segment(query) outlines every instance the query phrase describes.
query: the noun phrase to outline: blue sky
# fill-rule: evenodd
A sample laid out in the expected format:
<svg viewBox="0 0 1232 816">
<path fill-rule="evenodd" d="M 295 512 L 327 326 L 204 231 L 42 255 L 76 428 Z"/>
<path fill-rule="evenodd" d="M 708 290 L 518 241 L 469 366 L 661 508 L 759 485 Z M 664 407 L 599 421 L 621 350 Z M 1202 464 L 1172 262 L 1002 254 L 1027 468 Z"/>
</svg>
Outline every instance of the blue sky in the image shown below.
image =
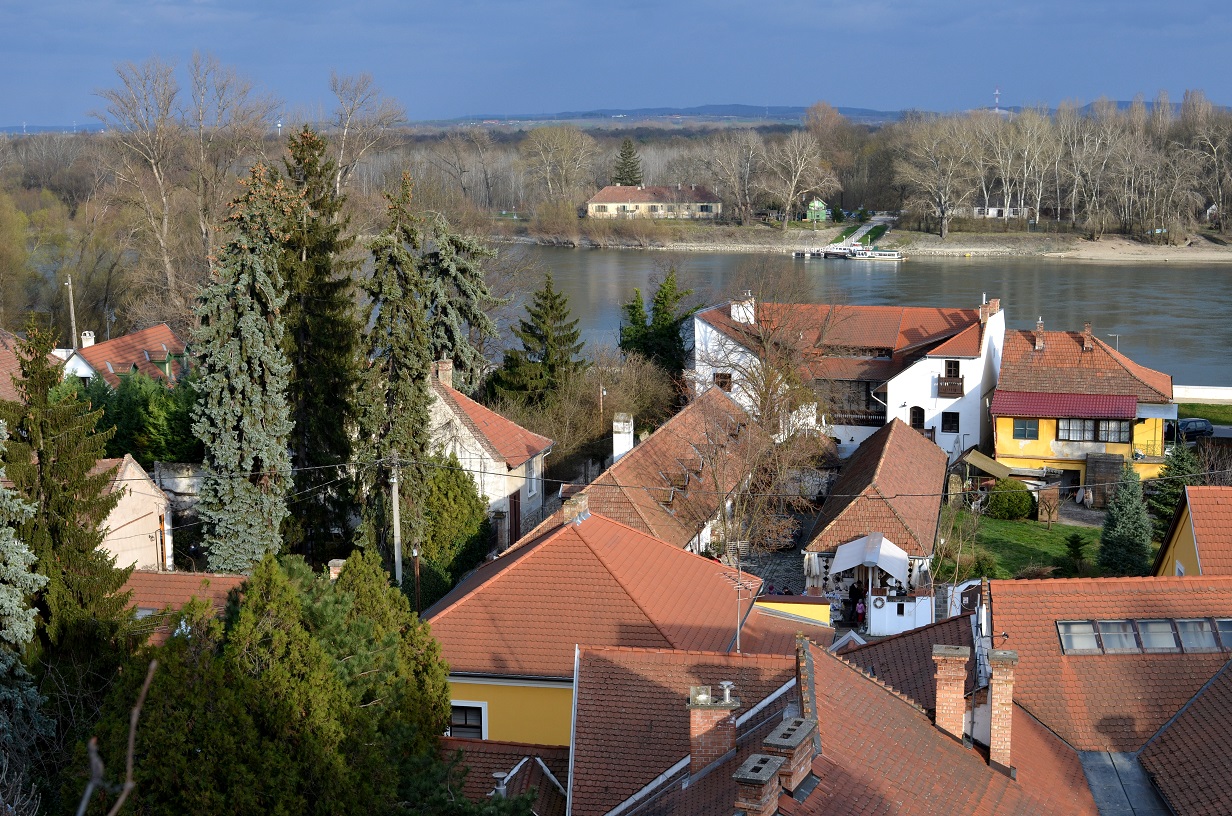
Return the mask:
<svg viewBox="0 0 1232 816">
<path fill-rule="evenodd" d="M 210 52 L 282 99 L 290 111 L 328 110 L 330 71 L 373 74 L 381 89 L 404 104 L 411 119 L 449 118 L 484 113 L 526 113 L 613 107 L 718 104 L 805 105 L 823 99 L 840 106 L 955 110 L 990 104 L 997 85 L 1004 105 L 1089 101 L 1102 95 L 1120 99 L 1167 90 L 1177 102 L 1186 88 L 1201 88 L 1217 104 L 1232 104 L 1232 74 L 1225 63 L 1232 44 L 1232 15 L 1221 2 L 1141 2 L 1137 0 L 984 0 L 778 0 L 774 3 L 745 0 L 449 0 L 0 0 L 0 125 L 81 123 L 98 104 L 92 91 L 115 84 L 114 64 L 157 55 L 184 64 L 194 49 Z"/>
</svg>

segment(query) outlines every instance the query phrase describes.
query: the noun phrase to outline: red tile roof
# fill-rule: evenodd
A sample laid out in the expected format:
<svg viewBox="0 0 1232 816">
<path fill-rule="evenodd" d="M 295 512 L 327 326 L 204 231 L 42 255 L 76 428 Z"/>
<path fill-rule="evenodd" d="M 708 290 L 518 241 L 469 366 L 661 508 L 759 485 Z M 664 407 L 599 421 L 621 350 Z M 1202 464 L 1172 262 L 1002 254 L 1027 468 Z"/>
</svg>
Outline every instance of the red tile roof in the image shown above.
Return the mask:
<svg viewBox="0 0 1232 816">
<path fill-rule="evenodd" d="M 466 773 L 461 789 L 462 796 L 473 802 L 482 803 L 489 801 L 496 784 L 495 772 L 505 773 L 506 796 L 520 796 L 534 787 L 538 791 L 532 807 L 536 816 L 564 816 L 566 804 L 565 786 L 568 780 L 569 749 L 564 747 L 446 737 L 441 737 L 438 749 L 443 759 L 451 762 L 460 751 Z"/>
<path fill-rule="evenodd" d="M 143 615 L 137 627 L 148 634 L 148 640 L 156 645 L 165 641 L 169 634 L 167 620 L 156 614 L 167 610 L 177 611 L 194 598 L 208 601 L 221 614 L 231 591 L 240 589 L 246 580 L 246 576 L 209 573 L 161 572 L 134 570 L 120 592 L 132 592 L 129 605 Z"/>
<path fill-rule="evenodd" d="M 1193 528 L 1201 574 L 1205 576 L 1232 576 L 1232 487 L 1220 486 L 1186 486 L 1183 501 L 1187 503 Z"/>
<path fill-rule="evenodd" d="M 1093 349 L 1083 352 L 1084 337 L 1082 332 L 1048 331 L 1044 333 L 1044 350 L 1035 351 L 1035 331 L 1011 330 L 1006 332 L 998 386 L 999 390 L 1024 392 L 1116 395 L 1132 395 L 1143 403 L 1166 403 L 1172 400 L 1172 382 L 1170 376 L 1135 363 L 1096 337 L 1091 337 Z"/>
<path fill-rule="evenodd" d="M 120 384 L 120 375 L 129 373 L 134 370 L 155 379 L 167 379 L 162 370 L 156 363 L 165 362 L 170 355 L 179 356 L 185 354 L 185 345 L 166 324 L 159 324 L 115 339 L 99 342 L 87 347 L 77 349 L 76 354 L 83 358 L 113 388 Z M 173 379 L 177 379 L 183 373 L 177 360 L 171 367 Z"/>
<path fill-rule="evenodd" d="M 432 378 L 431 382 L 434 392 L 451 411 L 488 450 L 493 457 L 504 461 L 509 469 L 517 468 L 535 456 L 552 448 L 553 441 L 528 430 L 473 400 L 456 390 Z"/>
<path fill-rule="evenodd" d="M 972 627 L 972 615 L 968 613 L 846 650 L 841 656 L 884 683 L 913 700 L 922 708 L 932 711 L 936 706 L 935 664 L 932 655 L 933 645 L 965 646 L 975 651 Z M 976 690 L 975 660 L 969 660 L 965 692 L 969 694 Z"/>
<path fill-rule="evenodd" d="M 1229 660 L 1226 652 L 1069 655 L 1062 654 L 1056 621 L 1212 617 L 1232 617 L 1232 577 L 1184 577 L 1024 580 L 991 582 L 992 631 L 1007 636 L 997 646 L 1017 650 L 1019 657 L 1014 689 L 1015 701 L 1077 750 L 1135 752 L 1162 726 Z"/>
<path fill-rule="evenodd" d="M 746 619 L 741 631 L 741 647 L 743 652 L 755 654 L 793 654 L 797 634 L 803 634 L 812 642 L 827 648 L 834 642 L 835 629 L 801 617 L 793 616 L 788 613 L 755 606 Z M 809 604 L 819 601 L 828 604 L 828 600 L 811 598 L 807 596 L 763 596 L 762 600 L 773 602 Z"/>
<path fill-rule="evenodd" d="M 20 394 L 12 380 L 21 378 L 20 358 L 17 352 L 18 337 L 0 328 L 0 400 L 15 401 L 20 400 Z"/>
<path fill-rule="evenodd" d="M 737 571 L 679 548 L 597 514 L 592 514 L 580 523 L 557 526 L 480 568 L 425 613 L 453 672 L 473 674 L 565 678 L 572 676 L 575 644 L 727 651 L 734 643 Z M 746 614 L 761 579 L 743 572 L 742 605 Z"/>
<path fill-rule="evenodd" d="M 911 556 L 929 556 L 933 552 L 948 456 L 934 443 L 899 419 L 893 419 L 861 444 L 844 466 L 826 499 L 810 536 L 807 551 L 834 552 L 839 545 L 878 531 Z"/>
<path fill-rule="evenodd" d="M 946 357 L 953 358 L 975 358 L 980 356 L 983 337 L 984 324 L 976 323 L 947 340 L 929 352 L 928 356 L 936 358 Z"/>
<path fill-rule="evenodd" d="M 1177 816 L 1225 816 L 1232 813 L 1232 734 L 1232 673 L 1229 662 L 1181 711 L 1178 716 L 1147 744 L 1138 756 L 1140 762 Z"/>
<path fill-rule="evenodd" d="M 1014 417 L 1056 418 L 1060 417 L 1135 419 L 1137 408 L 1137 398 L 1132 395 L 1120 395 L 1048 393 L 1009 391 L 998 388 L 995 392 L 990 411 L 993 416 Z"/>
<path fill-rule="evenodd" d="M 587 201 L 587 204 L 628 204 L 719 203 L 721 199 L 702 185 L 647 186 L 610 185 L 603 188 Z"/>
<path fill-rule="evenodd" d="M 783 656 L 617 648 L 583 648 L 580 653 L 576 692 L 577 703 L 572 784 L 573 813 L 579 816 L 604 814 L 640 790 L 690 754 L 690 713 L 687 707 L 690 685 L 710 685 L 717 691 L 721 681 L 733 681 L 733 694 L 740 702 L 737 719 L 795 678 L 794 649 Z M 734 802 L 734 782 L 729 778 L 734 766 L 725 772 L 721 768 L 710 775 L 728 789 L 727 802 Z M 779 710 L 792 696 L 786 693 L 779 697 Z"/>
</svg>

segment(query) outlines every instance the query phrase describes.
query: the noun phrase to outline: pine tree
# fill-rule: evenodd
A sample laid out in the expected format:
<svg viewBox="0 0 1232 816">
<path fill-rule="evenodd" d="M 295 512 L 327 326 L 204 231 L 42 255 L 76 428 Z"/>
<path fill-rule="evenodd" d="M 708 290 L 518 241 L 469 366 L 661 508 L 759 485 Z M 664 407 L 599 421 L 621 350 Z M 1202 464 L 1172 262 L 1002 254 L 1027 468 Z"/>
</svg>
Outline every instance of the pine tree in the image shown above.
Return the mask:
<svg viewBox="0 0 1232 816">
<path fill-rule="evenodd" d="M 20 650 L 34 637 L 35 610 L 28 607 L 27 600 L 47 583 L 47 578 L 31 569 L 36 559 L 26 543 L 17 536 L 14 528 L 28 520 L 34 512 L 34 505 L 23 501 L 5 485 L 6 478 L 3 458 L 0 458 L 0 642 L 0 649 L 10 647 Z M 0 452 L 8 437 L 6 421 L 0 419 Z"/>
<path fill-rule="evenodd" d="M 421 562 L 422 603 L 426 609 L 452 588 L 461 577 L 482 562 L 490 550 L 491 530 L 487 520 L 488 503 L 478 492 L 475 481 L 470 474 L 463 470 L 456 456 L 434 456 L 423 499 L 425 508 L 425 528 L 420 548 Z"/>
<path fill-rule="evenodd" d="M 288 396 L 293 424 L 290 436 L 296 495 L 307 496 L 283 525 L 287 544 L 291 549 L 311 553 L 348 525 L 350 489 L 345 485 L 345 472 L 335 466 L 349 461 L 351 454 L 350 431 L 353 408 L 358 337 L 352 272 L 358 265 L 341 257 L 355 242 L 344 235 L 349 219 L 341 215 L 345 199 L 334 191 L 335 162 L 327 156 L 328 142 L 307 126 L 289 140 L 290 157 L 283 162 L 291 189 L 302 202 L 287 222 L 280 263 L 287 293 L 283 347 L 290 365 Z"/>
<path fill-rule="evenodd" d="M 478 348 L 477 341 L 497 337 L 496 325 L 486 310 L 502 302 L 492 295 L 484 279 L 482 260 L 494 256 L 493 252 L 474 239 L 453 232 L 444 217 L 435 215 L 426 236 L 427 246 L 420 259 L 425 288 L 421 296 L 428 309 L 430 353 L 432 360 L 451 360 L 454 364 L 455 382 L 464 390 L 472 391 L 488 366 Z"/>
<path fill-rule="evenodd" d="M 554 288 L 553 278 L 550 272 L 545 275 L 544 286 L 533 295 L 532 303 L 527 307 L 528 319 L 522 319 L 512 333 L 522 342 L 522 348 L 506 351 L 502 368 L 493 374 L 492 389 L 498 397 L 542 403 L 549 401 L 560 383 L 582 371 L 586 366 L 579 356 L 584 347 L 578 328 L 578 319 L 572 319 L 567 296 Z"/>
<path fill-rule="evenodd" d="M 686 362 L 687 350 L 683 332 L 684 325 L 697 309 L 680 310 L 680 303 L 692 294 L 692 290 L 680 290 L 675 268 L 671 267 L 657 289 L 651 303 L 649 317 L 644 306 L 640 289 L 635 289 L 633 298 L 623 306 L 624 320 L 620 333 L 620 348 L 624 353 L 636 352 L 649 359 L 674 376 L 682 374 Z"/>
<path fill-rule="evenodd" d="M 1194 452 L 1182 442 L 1178 441 L 1167 454 L 1160 477 L 1152 483 L 1153 490 L 1146 499 L 1148 510 L 1152 517 L 1154 540 L 1162 542 L 1167 533 L 1186 485 L 1201 484 L 1201 467 Z"/>
<path fill-rule="evenodd" d="M 614 168 L 612 178 L 612 184 L 627 186 L 637 186 L 643 184 L 643 177 L 640 159 L 633 142 L 630 138 L 626 138 L 622 143 Z"/>
<path fill-rule="evenodd" d="M 1141 484 L 1138 476 L 1131 466 L 1125 465 L 1114 495 L 1108 505 L 1102 530 L 1098 562 L 1102 574 L 1106 576 L 1142 576 L 1147 572 L 1152 527 L 1143 498 Z"/>
<path fill-rule="evenodd" d="M 369 245 L 374 262 L 373 275 L 361 284 L 370 303 L 367 324 L 371 327 L 363 349 L 367 365 L 362 373 L 357 404 L 357 452 L 361 461 L 382 463 L 364 468 L 360 473 L 361 522 L 358 541 L 390 555 L 389 460 L 394 454 L 407 463 L 403 468 L 402 494 L 407 512 L 402 513 L 404 540 L 411 541 L 406 533 L 418 530 L 418 503 L 411 492 L 421 488 L 424 476 L 422 465 L 430 453 L 429 386 L 432 356 L 428 340 L 428 312 L 422 297 L 426 287 L 417 255 L 423 241 L 417 220 L 411 214 L 412 187 L 410 177 L 404 174 L 398 194 L 387 196 L 388 227 Z"/>
<path fill-rule="evenodd" d="M 71 398 L 54 401 L 52 391 L 60 381 L 62 366 L 49 359 L 55 336 L 31 326 L 18 348 L 22 378 L 15 381 L 22 402 L 0 403 L 0 420 L 7 422 L 9 437 L 4 448 L 4 462 L 15 493 L 34 507 L 32 513 L 16 527 L 16 535 L 36 557 L 35 568 L 47 581 L 36 598 L 36 607 L 43 626 L 44 646 L 60 644 L 66 640 L 98 636 L 107 641 L 120 632 L 127 618 L 127 594 L 119 592 L 132 569 L 116 569 L 109 553 L 102 549 L 103 523 L 120 498 L 120 493 L 108 490 L 114 469 L 100 472 L 96 469 L 111 432 L 96 433 L 95 425 L 102 414 Z"/>
<path fill-rule="evenodd" d="M 287 221 L 299 204 L 280 181 L 271 180 L 268 170 L 260 163 L 253 168 L 229 216 L 233 235 L 220 252 L 196 311 L 202 323 L 194 341 L 199 353 L 200 394 L 193 431 L 205 444 L 205 471 L 198 505 L 211 570 L 244 573 L 266 553 L 280 549 L 280 527 L 287 512 L 286 495 L 291 477 L 288 443 L 292 425 L 287 399 L 289 366 L 282 346 L 284 333 L 281 311 L 286 299 L 278 263 Z M 323 400 L 336 396 L 321 394 Z"/>
</svg>

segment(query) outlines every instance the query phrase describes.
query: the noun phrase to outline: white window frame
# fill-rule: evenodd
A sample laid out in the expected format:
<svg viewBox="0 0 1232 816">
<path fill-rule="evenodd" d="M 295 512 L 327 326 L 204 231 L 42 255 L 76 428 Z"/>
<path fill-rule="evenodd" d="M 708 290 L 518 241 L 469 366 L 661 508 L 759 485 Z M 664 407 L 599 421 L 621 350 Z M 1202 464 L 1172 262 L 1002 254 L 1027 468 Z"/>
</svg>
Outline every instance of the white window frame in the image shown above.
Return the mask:
<svg viewBox="0 0 1232 816">
<path fill-rule="evenodd" d="M 481 739 L 485 740 L 489 739 L 489 726 L 488 703 L 485 701 L 451 700 L 451 720 L 452 718 L 452 707 L 479 708 L 481 712 Z M 448 725 L 447 727 L 447 736 L 448 734 Z"/>
<path fill-rule="evenodd" d="M 539 482 L 541 478 L 541 462 L 538 456 L 534 456 L 527 462 L 527 496 L 532 497 L 537 496 L 539 492 Z"/>
</svg>

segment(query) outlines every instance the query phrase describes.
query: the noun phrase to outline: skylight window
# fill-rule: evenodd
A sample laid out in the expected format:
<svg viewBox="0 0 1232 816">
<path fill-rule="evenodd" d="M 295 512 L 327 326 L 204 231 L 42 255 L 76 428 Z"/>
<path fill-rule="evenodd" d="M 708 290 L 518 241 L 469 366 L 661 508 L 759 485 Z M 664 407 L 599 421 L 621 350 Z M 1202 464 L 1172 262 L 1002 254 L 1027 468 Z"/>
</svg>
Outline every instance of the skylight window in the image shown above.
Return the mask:
<svg viewBox="0 0 1232 816">
<path fill-rule="evenodd" d="M 1177 627 L 1182 644 L 1186 651 L 1213 651 L 1219 648 L 1216 641 L 1214 632 L 1210 621 L 1205 619 L 1197 619 L 1193 620 L 1176 620 Z"/>
<path fill-rule="evenodd" d="M 1098 629 L 1105 652 L 1138 652 L 1138 644 L 1132 623 L 1126 619 L 1121 621 L 1097 621 Z"/>
<path fill-rule="evenodd" d="M 1177 643 L 1175 634 L 1170 620 L 1142 620 L 1137 622 L 1139 631 L 1141 635 L 1143 648 L 1147 650 L 1177 650 Z"/>
<path fill-rule="evenodd" d="M 1100 647 L 1095 632 L 1093 623 L 1088 621 L 1080 621 L 1078 622 L 1058 622 L 1057 625 L 1064 652 L 1099 651 Z"/>
</svg>

